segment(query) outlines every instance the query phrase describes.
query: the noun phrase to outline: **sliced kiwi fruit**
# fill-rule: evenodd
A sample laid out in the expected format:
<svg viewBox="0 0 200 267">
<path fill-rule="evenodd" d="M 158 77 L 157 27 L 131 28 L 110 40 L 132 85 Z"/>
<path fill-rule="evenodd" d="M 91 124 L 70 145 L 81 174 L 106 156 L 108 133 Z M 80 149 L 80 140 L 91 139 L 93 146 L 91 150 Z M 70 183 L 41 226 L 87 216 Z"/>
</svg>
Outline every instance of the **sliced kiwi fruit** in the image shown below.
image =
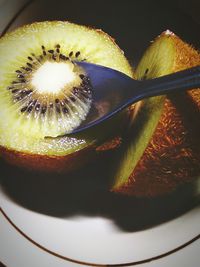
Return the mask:
<svg viewBox="0 0 200 267">
<path fill-rule="evenodd" d="M 179 185 L 197 178 L 200 174 L 200 161 L 199 138 L 200 129 L 199 124 L 200 108 L 200 95 L 199 90 L 192 90 L 185 93 L 171 96 L 156 97 L 150 98 L 137 104 L 138 105 L 134 112 L 133 120 L 130 126 L 128 139 L 121 147 L 113 171 L 113 182 L 111 191 L 134 196 L 150 197 L 160 195 L 171 191 Z M 136 70 L 135 76 L 139 79 L 150 79 L 188 68 L 200 64 L 200 54 L 195 49 L 184 42 L 178 37 L 170 31 L 166 31 L 156 38 L 147 50 L 141 60 Z"/>
<path fill-rule="evenodd" d="M 111 132 L 110 123 L 89 131 L 83 135 L 80 134 L 72 138 L 64 135 L 79 125 L 86 117 L 92 104 L 92 88 L 89 80 L 82 69 L 78 68 L 74 61 L 86 61 L 110 67 L 131 76 L 133 75 L 132 69 L 123 53 L 110 36 L 102 31 L 74 24 L 69 22 L 55 21 L 51 22 L 43 22 L 27 25 L 7 34 L 0 39 L 0 138 L 1 154 L 14 164 L 33 167 L 38 167 L 45 170 L 54 168 L 47 163 L 49 159 L 53 162 L 62 162 L 63 156 L 65 164 L 69 161 L 75 161 L 82 150 L 83 156 L 88 149 L 94 150 L 95 145 L 107 139 Z M 113 128 L 119 127 L 120 116 L 111 121 Z"/>
</svg>

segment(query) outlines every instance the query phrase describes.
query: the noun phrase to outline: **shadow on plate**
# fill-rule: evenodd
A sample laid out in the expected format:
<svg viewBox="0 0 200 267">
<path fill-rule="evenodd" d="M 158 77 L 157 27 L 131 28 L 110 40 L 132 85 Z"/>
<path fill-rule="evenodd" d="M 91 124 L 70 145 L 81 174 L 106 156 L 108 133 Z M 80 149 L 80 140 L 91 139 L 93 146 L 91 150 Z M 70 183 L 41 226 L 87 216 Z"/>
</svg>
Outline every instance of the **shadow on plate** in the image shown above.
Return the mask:
<svg viewBox="0 0 200 267">
<path fill-rule="evenodd" d="M 111 219 L 116 226 L 123 231 L 132 232 L 152 227 L 161 223 L 177 217 L 186 212 L 197 204 L 199 199 L 193 195 L 198 193 L 196 184 L 192 183 L 185 186 L 179 187 L 179 189 L 167 196 L 148 199 L 129 197 L 115 194 L 108 191 L 109 185 L 109 178 L 106 170 L 109 163 L 107 157 L 105 162 L 92 164 L 87 168 L 75 174 L 68 175 L 54 174 L 39 174 L 22 170 L 12 167 L 1 161 L 0 168 L 4 174 L 1 182 L 5 193 L 14 201 L 28 209 L 32 210 L 39 213 L 62 218 L 68 218 L 74 216 L 98 216 Z"/>
</svg>

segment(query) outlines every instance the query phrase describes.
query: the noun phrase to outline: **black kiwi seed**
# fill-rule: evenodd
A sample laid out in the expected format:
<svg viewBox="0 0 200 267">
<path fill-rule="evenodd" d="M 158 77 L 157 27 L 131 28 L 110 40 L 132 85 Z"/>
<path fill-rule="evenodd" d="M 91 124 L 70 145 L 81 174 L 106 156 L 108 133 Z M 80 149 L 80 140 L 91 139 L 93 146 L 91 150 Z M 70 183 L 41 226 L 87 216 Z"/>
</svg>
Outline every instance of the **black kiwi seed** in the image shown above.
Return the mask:
<svg viewBox="0 0 200 267">
<path fill-rule="evenodd" d="M 30 112 L 31 112 L 35 105 L 37 101 L 38 100 L 31 100 L 28 104 L 28 106 L 27 111 Z"/>
<path fill-rule="evenodd" d="M 55 103 L 56 110 L 59 114 L 61 112 L 60 107 L 60 103 L 59 99 L 55 99 L 55 101 L 56 105 Z"/>
<path fill-rule="evenodd" d="M 25 67 L 21 67 L 24 71 L 29 72 L 33 71 L 32 70 L 31 68 Z"/>
<path fill-rule="evenodd" d="M 74 87 L 73 90 L 73 94 L 77 96 L 78 95 L 80 90 L 78 89 L 80 88 Z"/>
<path fill-rule="evenodd" d="M 27 68 L 24 69 L 28 72 L 31 72 L 32 70 L 32 69 L 27 67 Z"/>
<path fill-rule="evenodd" d="M 24 94 L 27 95 L 31 94 L 33 92 L 30 88 L 30 90 L 23 90 L 25 91 Z"/>
<path fill-rule="evenodd" d="M 8 85 L 7 90 L 11 90 L 14 89 L 14 86 L 9 86 Z"/>
<path fill-rule="evenodd" d="M 60 45 L 58 44 L 54 47 L 59 48 L 60 48 Z"/>
<path fill-rule="evenodd" d="M 15 89 L 11 91 L 14 95 L 16 93 L 19 92 L 19 89 Z"/>
<path fill-rule="evenodd" d="M 28 107 L 26 106 L 25 106 L 20 110 L 22 113 L 26 111 Z"/>
<path fill-rule="evenodd" d="M 76 58 L 79 57 L 80 53 L 80 51 L 77 51 L 75 55 Z"/>
<path fill-rule="evenodd" d="M 24 78 L 24 75 L 22 74 L 18 74 L 17 76 L 19 79 Z"/>
<path fill-rule="evenodd" d="M 59 58 L 63 60 L 68 60 L 69 58 L 62 54 L 61 55 L 60 53 Z"/>
<path fill-rule="evenodd" d="M 21 94 L 25 95 L 30 94 L 29 91 L 30 90 L 23 90 L 22 89 Z"/>
<path fill-rule="evenodd" d="M 38 103 L 35 107 L 35 110 L 38 111 L 40 110 L 40 106 L 42 106 Z"/>
<path fill-rule="evenodd" d="M 19 91 L 18 97 L 16 99 L 18 100 L 22 100 L 26 95 L 23 94 L 22 91 Z"/>
<path fill-rule="evenodd" d="M 29 105 L 34 106 L 36 104 L 37 100 L 35 99 L 30 101 L 29 100 Z"/>
<path fill-rule="evenodd" d="M 48 50 L 49 53 L 52 54 L 54 53 L 54 50 Z"/>
<path fill-rule="evenodd" d="M 41 46 L 42 50 L 46 50 L 45 49 L 44 45 Z"/>
<path fill-rule="evenodd" d="M 140 79 L 142 80 L 146 80 L 149 69 L 147 68 L 145 71 L 145 72 L 142 78 Z"/>
<path fill-rule="evenodd" d="M 22 72 L 23 71 L 17 70 L 14 72 L 21 74 Z"/>
<path fill-rule="evenodd" d="M 20 82 L 22 83 L 26 83 L 26 79 L 21 79 Z"/>
<path fill-rule="evenodd" d="M 46 51 L 43 50 L 43 55 L 46 56 Z"/>
<path fill-rule="evenodd" d="M 73 52 L 72 50 L 69 54 L 69 57 L 72 57 L 73 56 Z"/>
<path fill-rule="evenodd" d="M 57 56 L 56 58 L 56 55 L 52 55 L 52 59 L 55 60 L 56 60 Z"/>
<path fill-rule="evenodd" d="M 33 67 L 32 64 L 31 65 L 28 61 L 26 64 L 26 65 L 31 68 Z"/>
<path fill-rule="evenodd" d="M 69 97 L 72 102 L 75 102 L 76 101 L 75 97 L 71 96 Z"/>
<path fill-rule="evenodd" d="M 32 111 L 33 107 L 33 105 L 31 105 L 27 108 L 27 112 L 31 113 L 30 112 Z"/>
<path fill-rule="evenodd" d="M 23 99 L 23 96 L 21 95 L 15 98 L 16 101 L 21 101 L 19 100 Z"/>
<path fill-rule="evenodd" d="M 85 75 L 81 74 L 78 76 L 82 79 L 84 79 Z"/>
<path fill-rule="evenodd" d="M 33 61 L 33 58 L 29 56 L 28 55 L 28 59 L 31 61 Z"/>
<path fill-rule="evenodd" d="M 58 103 L 56 106 L 56 111 L 57 113 L 61 113 L 60 106 Z"/>
<path fill-rule="evenodd" d="M 84 86 L 89 85 L 89 79 L 85 76 L 82 80 L 82 84 L 80 85 Z"/>
<path fill-rule="evenodd" d="M 60 49 L 58 47 L 56 50 L 57 53 L 60 53 Z"/>
<path fill-rule="evenodd" d="M 62 110 L 64 114 L 65 112 L 65 114 L 69 112 L 67 107 L 63 107 Z"/>
<path fill-rule="evenodd" d="M 45 104 L 43 107 L 42 105 L 41 113 L 44 114 L 46 113 L 47 107 Z"/>
<path fill-rule="evenodd" d="M 64 102 L 67 104 L 69 104 L 69 100 L 66 98 L 65 97 Z"/>
</svg>

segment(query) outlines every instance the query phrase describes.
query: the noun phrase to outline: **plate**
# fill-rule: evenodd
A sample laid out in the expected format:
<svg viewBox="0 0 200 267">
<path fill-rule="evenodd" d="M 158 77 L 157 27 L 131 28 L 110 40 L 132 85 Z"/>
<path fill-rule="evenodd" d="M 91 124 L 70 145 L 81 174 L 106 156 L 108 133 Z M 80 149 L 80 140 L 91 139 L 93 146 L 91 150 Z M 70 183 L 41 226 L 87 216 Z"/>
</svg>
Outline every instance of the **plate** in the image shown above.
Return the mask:
<svg viewBox="0 0 200 267">
<path fill-rule="evenodd" d="M 103 162 L 91 167 L 78 177 L 73 177 L 31 174 L 9 167 L 5 163 L 0 162 L 2 172 L 0 192 L 0 200 L 3 217 L 20 235 L 42 251 L 66 262 L 91 266 L 127 266 L 145 264 L 149 265 L 153 262 L 182 250 L 190 244 L 195 242 L 199 237 L 200 208 L 199 203 L 199 186 L 198 182 L 180 188 L 175 192 L 167 196 L 154 199 L 139 199 L 113 195 L 106 190 L 106 165 L 110 162 Z M 113 1 L 102 1 L 95 6 L 93 1 L 79 1 L 75 3 L 71 1 L 60 1 L 58 5 L 50 1 L 29 1 L 27 6 L 18 14 L 6 30 L 10 30 L 25 23 L 42 20 L 64 19 L 101 28 L 116 38 L 120 46 L 124 48 L 128 58 L 138 60 L 150 40 L 167 28 L 175 32 L 188 41 L 196 45 L 198 41 L 197 36 L 198 25 L 180 11 L 170 5 L 160 4 L 156 0 L 154 4 L 143 1 L 134 1 L 134 5 L 127 2 L 126 7 Z M 169 20 L 169 10 L 171 15 Z M 134 34 L 130 36 L 132 30 Z"/>
<path fill-rule="evenodd" d="M 172 218 L 166 220 L 166 216 L 158 216 L 158 213 L 163 213 L 167 212 L 168 205 L 162 205 L 163 212 L 155 203 L 148 204 L 144 202 L 128 203 L 126 199 L 118 199 L 107 196 L 106 201 L 101 199 L 100 195 L 104 197 L 101 190 L 89 191 L 85 195 L 85 189 L 81 196 L 79 191 L 79 197 L 74 196 L 70 196 L 68 190 L 65 191 L 68 197 L 60 197 L 58 209 L 56 209 L 55 202 L 51 210 L 47 210 L 52 203 L 48 200 L 49 196 L 36 194 L 35 198 L 40 198 L 40 210 L 38 211 L 26 207 L 9 197 L 8 192 L 1 189 L 0 194 L 0 201 L 4 216 L 20 233 L 31 242 L 45 251 L 65 260 L 88 265 L 112 265 L 130 263 L 128 264 L 147 262 L 165 256 L 174 252 L 195 241 L 199 236 L 200 207 L 198 206 L 183 211 Z M 33 198 L 32 192 L 28 191 L 27 194 L 26 204 L 29 203 L 28 197 Z M 149 212 L 149 208 L 157 220 L 153 220 Z M 51 198 L 57 197 L 54 191 Z M 131 213 L 130 207 L 138 206 L 133 208 Z M 49 193 L 48 186 L 45 187 Z M 65 204 L 60 203 L 65 200 Z M 105 202 L 110 201 L 108 205 Z M 42 210 L 41 206 L 43 206 L 43 215 Z M 180 211 L 180 207 L 176 211 Z M 164 217 L 164 221 L 160 222 Z"/>
<path fill-rule="evenodd" d="M 84 266 L 79 264 L 78 264 L 61 259 L 44 251 L 36 246 L 30 242 L 15 230 L 12 225 L 8 223 L 4 216 L 0 214 L 1 243 L 3 246 L 1 244 L 0 257 L 2 262 L 8 267 L 19 267 L 26 266 L 33 267 L 38 266 L 47 267 L 73 267 Z M 139 265 L 141 267 L 167 267 L 171 266 L 182 267 L 187 267 L 189 266 L 194 267 L 199 266 L 199 255 L 200 239 L 183 249 L 166 257 L 158 259 L 155 261 L 153 261 Z"/>
</svg>

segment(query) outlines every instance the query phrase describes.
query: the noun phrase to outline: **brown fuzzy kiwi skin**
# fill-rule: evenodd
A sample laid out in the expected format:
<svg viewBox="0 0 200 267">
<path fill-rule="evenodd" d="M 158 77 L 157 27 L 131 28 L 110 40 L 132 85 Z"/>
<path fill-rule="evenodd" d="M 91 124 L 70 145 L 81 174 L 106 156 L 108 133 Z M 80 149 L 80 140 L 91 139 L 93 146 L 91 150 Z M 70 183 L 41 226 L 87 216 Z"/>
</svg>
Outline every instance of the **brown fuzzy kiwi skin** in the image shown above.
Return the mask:
<svg viewBox="0 0 200 267">
<path fill-rule="evenodd" d="M 12 150 L 2 147 L 0 147 L 0 152 L 2 157 L 5 161 L 11 165 L 16 166 L 22 169 L 31 170 L 42 172 L 68 173 L 78 169 L 85 165 L 94 158 L 95 154 L 94 153 L 94 146 L 88 146 L 88 147 L 65 156 L 51 156 L 35 154 L 25 153 Z"/>
<path fill-rule="evenodd" d="M 177 189 L 180 185 L 192 182 L 200 176 L 200 154 L 199 141 L 200 127 L 199 123 L 200 109 L 200 90 L 192 90 L 185 93 L 167 97 L 164 104 L 164 108 L 156 129 L 147 147 L 132 173 L 128 179 L 127 182 L 113 190 L 115 192 L 131 196 L 144 197 L 155 197 L 167 194 Z M 167 37 L 172 39 L 176 48 L 176 56 L 173 69 L 174 72 L 198 65 L 200 64 L 200 54 L 192 47 L 181 40 L 174 34 L 171 34 Z"/>
<path fill-rule="evenodd" d="M 24 169 L 31 171 L 36 171 L 48 173 L 69 173 L 80 169 L 90 163 L 96 160 L 101 160 L 102 157 L 109 156 L 116 151 L 120 145 L 122 140 L 120 136 L 116 136 L 106 141 L 102 144 L 97 146 L 98 145 L 90 145 L 80 150 L 74 152 L 70 154 L 62 156 L 52 156 L 36 154 L 26 153 L 13 150 L 5 148 L 0 145 L 0 154 L 3 159 L 9 164 Z"/>
<path fill-rule="evenodd" d="M 96 160 L 100 160 L 105 157 L 108 156 L 108 157 L 116 151 L 120 146 L 122 141 L 122 137 L 118 135 L 109 139 L 101 144 L 93 144 L 72 153 L 66 155 L 60 156 L 34 154 L 17 151 L 0 146 L 0 157 L 5 161 L 11 165 L 16 166 L 22 169 L 44 172 L 67 173 L 79 170 L 79 169 Z"/>
</svg>

